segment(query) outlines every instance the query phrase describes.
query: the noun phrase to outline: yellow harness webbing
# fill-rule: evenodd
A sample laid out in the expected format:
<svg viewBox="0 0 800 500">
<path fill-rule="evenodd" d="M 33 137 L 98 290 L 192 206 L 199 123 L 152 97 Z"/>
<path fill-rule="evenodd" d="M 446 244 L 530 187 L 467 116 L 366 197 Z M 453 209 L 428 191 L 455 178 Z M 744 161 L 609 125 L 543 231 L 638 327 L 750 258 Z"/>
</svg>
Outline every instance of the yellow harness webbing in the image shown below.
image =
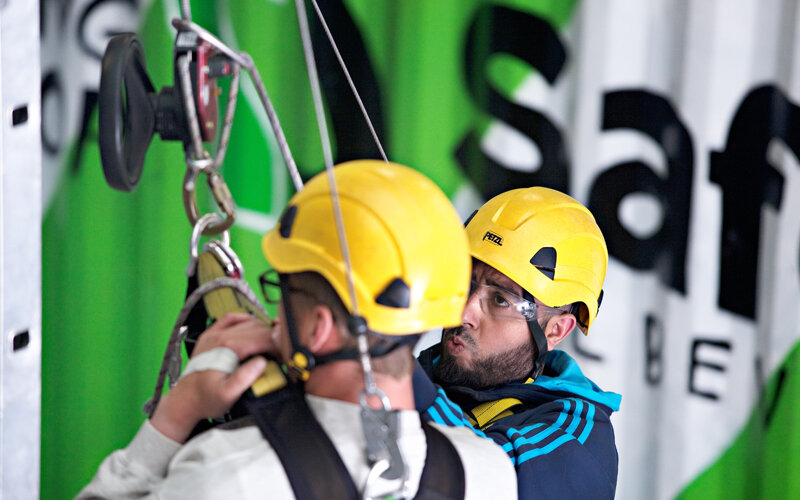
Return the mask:
<svg viewBox="0 0 800 500">
<path fill-rule="evenodd" d="M 481 430 L 485 430 L 500 419 L 514 414 L 512 409 L 523 404 L 519 399 L 509 397 L 493 401 L 485 402 L 478 405 L 470 411 L 465 412 L 472 425 L 475 426 Z M 532 383 L 535 379 L 529 378 L 524 382 L 527 384 Z"/>
<path fill-rule="evenodd" d="M 522 404 L 521 401 L 515 398 L 504 398 L 499 400 L 482 403 L 471 410 L 467 415 L 473 426 L 477 426 L 480 430 L 484 430 L 491 426 L 496 421 L 500 419 L 513 414 L 512 408 Z"/>
</svg>

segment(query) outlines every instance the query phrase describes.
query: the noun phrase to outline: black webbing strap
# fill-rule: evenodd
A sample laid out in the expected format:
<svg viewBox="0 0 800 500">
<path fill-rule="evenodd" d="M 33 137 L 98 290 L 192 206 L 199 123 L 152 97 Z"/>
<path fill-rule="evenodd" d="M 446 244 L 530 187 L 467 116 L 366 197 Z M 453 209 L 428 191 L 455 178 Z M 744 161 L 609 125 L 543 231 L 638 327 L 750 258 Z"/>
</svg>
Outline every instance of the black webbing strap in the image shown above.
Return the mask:
<svg viewBox="0 0 800 500">
<path fill-rule="evenodd" d="M 281 461 L 297 500 L 349 500 L 359 498 L 359 493 L 337 450 L 309 408 L 299 387 L 290 384 L 284 388 L 256 399 L 252 394 L 243 399 L 246 407 L 253 417 L 262 434 L 269 442 Z M 427 423 L 422 423 L 427 445 L 427 453 L 416 500 L 426 500 L 463 499 L 465 494 L 465 474 L 461 460 L 455 448 L 447 437 Z"/>
<path fill-rule="evenodd" d="M 184 341 L 184 346 L 186 350 L 187 357 L 191 357 L 194 346 L 198 338 L 208 327 L 209 318 L 204 301 L 199 300 L 192 309 L 187 317 L 185 325 L 188 329 L 187 335 Z M 186 299 L 199 287 L 197 272 L 188 277 L 187 286 Z"/>
<path fill-rule="evenodd" d="M 427 449 L 426 461 L 420 480 L 420 485 L 415 500 L 426 500 L 463 499 L 465 495 L 465 474 L 462 462 L 455 448 L 448 438 L 430 424 L 423 422 L 422 427 L 426 435 Z"/>
<path fill-rule="evenodd" d="M 307 404 L 300 388 L 290 383 L 284 388 L 257 398 L 251 394 L 244 398 L 244 404 L 253 417 L 261 432 L 271 445 L 280 459 L 295 495 L 298 500 L 353 500 L 359 498 L 358 492 L 348 471 L 332 442 L 314 416 Z"/>
</svg>

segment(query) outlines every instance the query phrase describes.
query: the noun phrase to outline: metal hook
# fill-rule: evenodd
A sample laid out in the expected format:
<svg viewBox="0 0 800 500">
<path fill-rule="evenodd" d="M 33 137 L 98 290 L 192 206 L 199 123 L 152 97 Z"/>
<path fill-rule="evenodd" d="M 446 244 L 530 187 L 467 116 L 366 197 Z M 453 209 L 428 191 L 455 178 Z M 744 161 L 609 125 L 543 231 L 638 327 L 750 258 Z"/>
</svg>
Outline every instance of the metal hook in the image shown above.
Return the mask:
<svg viewBox="0 0 800 500">
<path fill-rule="evenodd" d="M 379 476 L 388 480 L 402 479 L 402 490 L 407 484 L 409 470 L 399 446 L 399 430 L 398 413 L 388 410 L 388 398 L 379 389 L 373 394 L 381 396 L 383 408 L 375 409 L 369 407 L 366 401 L 366 390 L 360 394 L 360 412 L 362 428 L 366 443 L 366 457 L 371 468 L 383 461 L 386 465 L 382 469 Z"/>
<path fill-rule="evenodd" d="M 190 260 L 186 272 L 187 276 L 193 276 L 196 269 L 199 253 L 199 242 L 201 234 L 205 234 L 206 228 L 212 225 L 222 225 L 225 221 L 217 213 L 207 213 L 200 218 L 195 224 L 193 228 L 190 243 Z M 230 247 L 230 238 L 227 230 L 222 230 L 222 242 L 226 247 Z"/>
<path fill-rule="evenodd" d="M 224 179 L 217 173 L 213 171 L 208 177 L 208 183 L 215 201 L 226 216 L 225 220 L 218 216 L 218 220 L 205 226 L 202 233 L 207 236 L 219 234 L 231 227 L 235 220 L 235 203 Z M 183 182 L 183 199 L 185 210 L 191 224 L 196 227 L 200 219 L 199 211 L 197 207 L 196 196 L 196 185 L 198 173 L 209 169 L 199 168 L 188 168 Z"/>
<path fill-rule="evenodd" d="M 391 411 L 391 405 L 390 401 L 388 397 L 381 389 L 376 386 L 372 391 L 363 390 L 359 395 L 359 402 L 362 408 L 372 409 L 369 405 L 367 399 L 368 396 L 374 396 L 378 398 L 381 402 L 381 410 L 386 411 Z"/>
</svg>

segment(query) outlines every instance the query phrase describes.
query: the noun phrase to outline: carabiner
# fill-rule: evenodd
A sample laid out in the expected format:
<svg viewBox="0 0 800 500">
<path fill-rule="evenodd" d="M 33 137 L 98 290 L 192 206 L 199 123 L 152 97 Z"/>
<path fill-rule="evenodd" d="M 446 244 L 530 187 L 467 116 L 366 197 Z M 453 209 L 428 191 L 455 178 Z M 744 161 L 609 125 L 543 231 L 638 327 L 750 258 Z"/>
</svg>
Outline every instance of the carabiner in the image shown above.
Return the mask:
<svg viewBox="0 0 800 500">
<path fill-rule="evenodd" d="M 203 235 L 210 236 L 222 233 L 232 226 L 235 220 L 235 204 L 226 183 L 219 174 L 213 172 L 208 175 L 208 183 L 217 204 L 225 215 L 225 220 L 220 217 L 212 223 L 207 223 L 203 229 Z M 189 167 L 186 173 L 183 184 L 183 202 L 188 219 L 194 227 L 199 223 L 200 217 L 196 201 L 196 186 L 198 173 L 202 170 L 208 172 L 203 167 L 195 168 Z M 191 162 L 187 159 L 187 165 Z"/>
<path fill-rule="evenodd" d="M 217 213 L 207 213 L 201 217 L 194 225 L 191 236 L 190 245 L 190 261 L 186 271 L 187 276 L 193 276 L 196 269 L 199 253 L 199 243 L 201 234 L 205 234 L 206 229 L 213 224 L 219 225 L 225 222 Z M 222 230 L 222 242 L 225 247 L 230 247 L 230 237 L 227 230 Z"/>
</svg>

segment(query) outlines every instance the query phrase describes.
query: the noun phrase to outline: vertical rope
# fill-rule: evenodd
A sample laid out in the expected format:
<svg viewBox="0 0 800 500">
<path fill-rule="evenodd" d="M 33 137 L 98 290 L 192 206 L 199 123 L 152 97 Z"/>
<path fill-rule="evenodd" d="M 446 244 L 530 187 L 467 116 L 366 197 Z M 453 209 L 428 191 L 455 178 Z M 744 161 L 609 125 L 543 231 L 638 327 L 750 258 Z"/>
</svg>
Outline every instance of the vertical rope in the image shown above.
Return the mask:
<svg viewBox="0 0 800 500">
<path fill-rule="evenodd" d="M 305 6 L 303 0 L 295 0 L 300 31 L 307 68 L 322 146 L 327 176 L 330 188 L 338 237 L 345 268 L 346 279 L 354 316 L 359 316 L 359 311 L 354 283 L 352 275 L 352 268 L 341 210 L 336 182 L 333 172 L 333 162 L 327 125 L 313 49 Z"/>
</svg>

